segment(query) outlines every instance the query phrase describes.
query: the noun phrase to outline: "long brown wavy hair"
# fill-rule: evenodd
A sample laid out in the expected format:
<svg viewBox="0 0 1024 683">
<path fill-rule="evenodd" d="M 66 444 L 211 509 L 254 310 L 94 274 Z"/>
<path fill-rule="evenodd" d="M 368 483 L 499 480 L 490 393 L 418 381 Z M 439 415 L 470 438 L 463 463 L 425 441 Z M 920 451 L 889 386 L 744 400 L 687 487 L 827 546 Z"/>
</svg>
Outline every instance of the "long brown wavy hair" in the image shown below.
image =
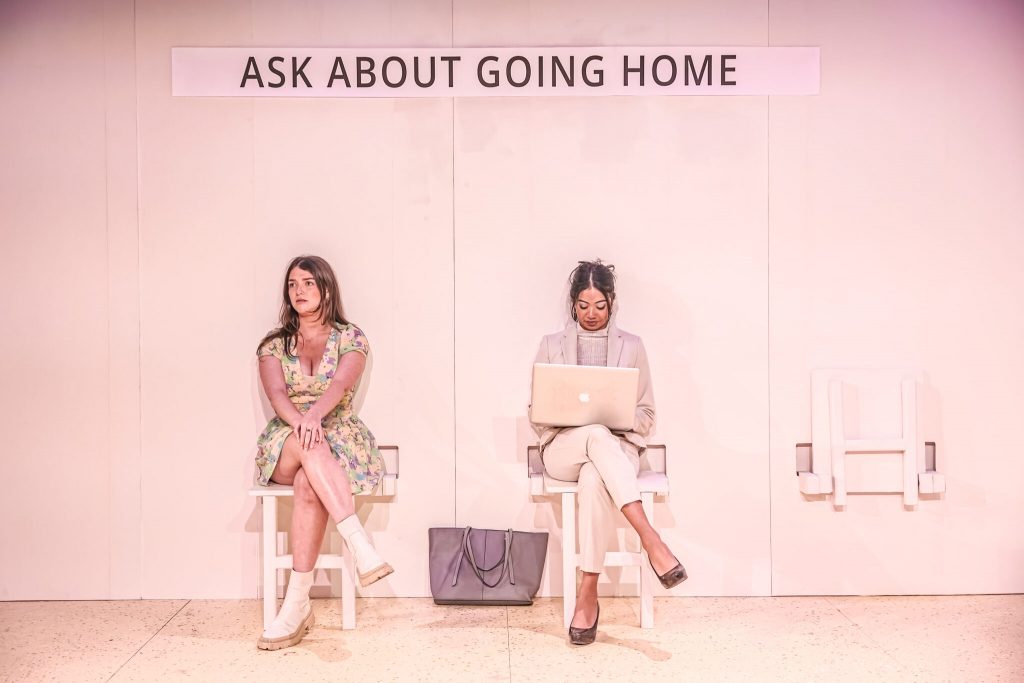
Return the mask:
<svg viewBox="0 0 1024 683">
<path fill-rule="evenodd" d="M 327 325 L 336 326 L 350 324 L 344 315 L 339 287 L 333 270 L 327 261 L 315 255 L 301 255 L 292 259 L 285 272 L 282 294 L 282 304 L 279 316 L 280 326 L 267 334 L 259 343 L 257 351 L 266 344 L 278 338 L 283 339 L 285 351 L 288 355 L 294 357 L 298 341 L 299 317 L 292 305 L 289 297 L 288 278 L 293 269 L 300 268 L 312 274 L 321 295 L 321 301 L 318 310 L 320 315 L 319 321 Z"/>
</svg>

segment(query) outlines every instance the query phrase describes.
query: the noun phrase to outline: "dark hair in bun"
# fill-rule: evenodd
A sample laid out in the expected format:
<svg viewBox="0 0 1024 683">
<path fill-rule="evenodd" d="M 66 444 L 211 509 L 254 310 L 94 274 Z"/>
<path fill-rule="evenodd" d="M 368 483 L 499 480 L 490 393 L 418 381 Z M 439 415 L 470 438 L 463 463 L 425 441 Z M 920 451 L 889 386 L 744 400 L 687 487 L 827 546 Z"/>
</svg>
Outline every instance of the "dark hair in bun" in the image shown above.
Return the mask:
<svg viewBox="0 0 1024 683">
<path fill-rule="evenodd" d="M 580 293 L 589 288 L 594 288 L 601 292 L 607 300 L 610 308 L 613 304 L 615 296 L 615 282 L 614 265 L 603 263 L 599 258 L 592 261 L 580 261 L 569 277 L 569 286 L 568 303 L 572 319 L 577 320 L 575 304 Z"/>
</svg>

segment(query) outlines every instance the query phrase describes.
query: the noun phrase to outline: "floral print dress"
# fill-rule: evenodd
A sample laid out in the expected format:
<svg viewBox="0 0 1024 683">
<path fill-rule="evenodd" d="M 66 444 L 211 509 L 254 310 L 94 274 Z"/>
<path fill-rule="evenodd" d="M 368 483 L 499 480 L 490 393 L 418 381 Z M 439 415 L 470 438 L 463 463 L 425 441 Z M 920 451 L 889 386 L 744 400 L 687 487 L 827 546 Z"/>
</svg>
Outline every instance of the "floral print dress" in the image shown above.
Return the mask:
<svg viewBox="0 0 1024 683">
<path fill-rule="evenodd" d="M 322 421 L 323 430 L 332 453 L 347 473 L 353 495 L 374 490 L 383 472 L 383 462 L 372 434 L 353 411 L 352 402 L 355 392 L 354 386 L 345 393 L 337 405 Z M 283 339 L 278 338 L 266 343 L 258 351 L 259 356 L 273 355 L 281 362 L 290 400 L 302 414 L 324 393 L 330 384 L 342 355 L 354 351 L 367 355 L 370 346 L 359 327 L 349 324 L 337 326 L 330 332 L 322 359 L 313 376 L 304 376 L 297 356 L 292 358 L 285 352 Z M 294 430 L 276 415 L 268 424 L 258 439 L 256 461 L 259 484 L 268 485 L 282 452 L 285 441 Z"/>
</svg>

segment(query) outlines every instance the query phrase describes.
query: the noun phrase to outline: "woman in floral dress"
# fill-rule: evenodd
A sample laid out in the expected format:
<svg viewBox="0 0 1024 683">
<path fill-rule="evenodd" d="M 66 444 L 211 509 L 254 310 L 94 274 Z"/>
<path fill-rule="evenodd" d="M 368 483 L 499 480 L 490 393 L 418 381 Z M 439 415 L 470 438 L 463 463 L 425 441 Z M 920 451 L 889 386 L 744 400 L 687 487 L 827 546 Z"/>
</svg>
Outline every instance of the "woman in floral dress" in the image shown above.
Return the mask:
<svg viewBox="0 0 1024 683">
<path fill-rule="evenodd" d="M 294 486 L 294 505 L 291 529 L 293 566 L 287 592 L 279 614 L 258 640 L 259 649 L 276 650 L 298 643 L 315 622 L 309 597 L 314 566 L 330 515 L 354 556 L 361 585 L 367 586 L 394 571 L 374 550 L 355 512 L 353 495 L 375 489 L 382 473 L 382 461 L 372 434 L 353 412 L 352 401 L 370 349 L 362 331 L 344 318 L 337 280 L 328 262 L 314 255 L 294 258 L 286 270 L 279 327 L 267 334 L 258 346 L 260 381 L 276 413 L 259 438 L 256 462 L 260 484 L 276 483 Z"/>
</svg>

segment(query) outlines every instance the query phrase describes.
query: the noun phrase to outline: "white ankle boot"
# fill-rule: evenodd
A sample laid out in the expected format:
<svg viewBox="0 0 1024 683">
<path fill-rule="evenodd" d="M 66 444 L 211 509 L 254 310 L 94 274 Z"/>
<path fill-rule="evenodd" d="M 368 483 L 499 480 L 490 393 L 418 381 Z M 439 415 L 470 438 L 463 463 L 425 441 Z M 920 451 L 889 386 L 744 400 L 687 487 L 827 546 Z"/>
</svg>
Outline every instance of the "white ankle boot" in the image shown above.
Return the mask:
<svg viewBox="0 0 1024 683">
<path fill-rule="evenodd" d="M 314 571 L 300 572 L 292 570 L 290 580 L 284 600 L 278 615 L 258 640 L 257 645 L 260 650 L 276 650 L 292 646 L 300 642 L 308 630 L 313 627 L 314 619 L 309 593 L 312 586 Z"/>
<path fill-rule="evenodd" d="M 357 517 L 354 513 L 337 524 L 338 529 L 355 559 L 357 572 L 359 576 L 361 586 L 367 586 L 392 573 L 394 569 L 380 557 L 370 543 L 365 531 Z"/>
</svg>

